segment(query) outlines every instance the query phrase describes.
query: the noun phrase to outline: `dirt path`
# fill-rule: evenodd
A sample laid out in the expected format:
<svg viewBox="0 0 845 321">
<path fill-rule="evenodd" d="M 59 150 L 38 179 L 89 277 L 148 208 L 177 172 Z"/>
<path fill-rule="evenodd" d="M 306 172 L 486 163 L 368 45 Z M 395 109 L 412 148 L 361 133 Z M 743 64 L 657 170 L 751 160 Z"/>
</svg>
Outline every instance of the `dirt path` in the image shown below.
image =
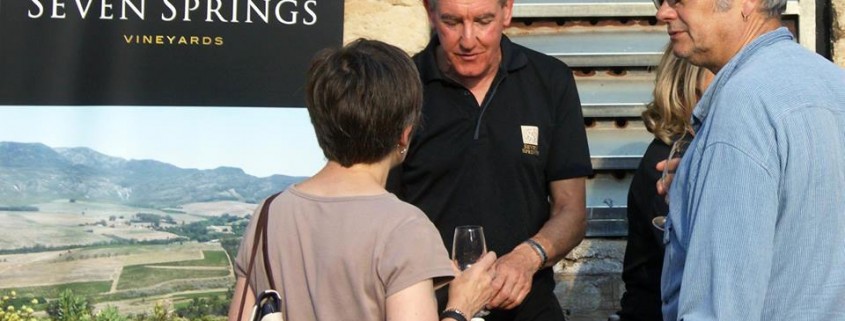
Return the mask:
<svg viewBox="0 0 845 321">
<path fill-rule="evenodd" d="M 95 305 L 96 309 L 94 310 L 99 310 L 111 306 L 117 307 L 122 315 L 145 313 L 151 313 L 155 303 L 164 300 L 168 300 L 176 296 L 210 292 L 224 292 L 228 290 L 227 288 L 209 288 L 211 289 L 191 290 L 171 293 L 140 298 L 117 301 L 111 301 L 98 304 Z M 173 309 L 172 304 L 169 309 Z"/>
<path fill-rule="evenodd" d="M 112 278 L 112 284 L 110 289 L 108 293 L 113 293 L 117 291 L 117 287 L 120 276 L 122 273 L 123 266 L 119 266 L 115 271 L 114 275 Z"/>
<path fill-rule="evenodd" d="M 164 269 L 185 270 L 222 270 L 227 269 L 226 267 L 214 266 L 158 266 L 148 265 L 144 267 L 156 269 Z"/>
</svg>

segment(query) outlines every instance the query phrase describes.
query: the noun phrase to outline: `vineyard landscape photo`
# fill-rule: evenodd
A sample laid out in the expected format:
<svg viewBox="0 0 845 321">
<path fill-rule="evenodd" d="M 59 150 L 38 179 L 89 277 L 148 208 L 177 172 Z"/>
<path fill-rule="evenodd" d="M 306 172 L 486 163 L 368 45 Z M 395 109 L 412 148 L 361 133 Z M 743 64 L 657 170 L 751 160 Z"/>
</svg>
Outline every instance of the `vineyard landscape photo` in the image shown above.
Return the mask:
<svg viewBox="0 0 845 321">
<path fill-rule="evenodd" d="M 103 154 L 86 147 L 60 148 L 38 143 L 0 142 L 0 296 L 0 320 L 225 320 L 234 282 L 233 261 L 244 229 L 258 201 L 303 178 L 281 175 L 258 177 L 247 174 L 239 168 L 225 167 L 204 170 L 179 167 L 152 159 L 128 160 Z"/>
</svg>

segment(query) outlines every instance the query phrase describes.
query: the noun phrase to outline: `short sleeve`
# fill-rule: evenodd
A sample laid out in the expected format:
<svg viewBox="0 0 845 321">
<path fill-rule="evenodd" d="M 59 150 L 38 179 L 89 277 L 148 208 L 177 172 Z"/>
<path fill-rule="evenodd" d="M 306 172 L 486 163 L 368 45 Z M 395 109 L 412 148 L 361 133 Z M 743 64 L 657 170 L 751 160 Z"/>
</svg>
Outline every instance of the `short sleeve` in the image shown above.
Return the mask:
<svg viewBox="0 0 845 321">
<path fill-rule="evenodd" d="M 257 206 L 244 232 L 235 260 L 235 267 L 234 272 L 237 277 L 245 277 L 247 273 L 246 272 L 249 262 L 253 241 L 254 243 L 255 232 L 258 216 L 263 205 L 263 202 Z"/>
<path fill-rule="evenodd" d="M 555 115 L 552 147 L 550 151 L 547 180 L 552 181 L 571 178 L 588 176 L 592 174 L 592 169 L 580 99 L 571 70 L 565 67 L 563 72 L 559 75 L 561 81 L 551 91 L 559 96 L 552 100 L 556 103 L 554 116 Z"/>
<path fill-rule="evenodd" d="M 385 238 L 385 243 L 377 266 L 379 277 L 383 283 L 385 290 L 385 296 L 389 296 L 423 280 L 433 279 L 435 287 L 451 280 L 454 276 L 448 254 L 437 230 L 427 217 L 420 213 L 416 217 L 402 223 Z"/>
</svg>

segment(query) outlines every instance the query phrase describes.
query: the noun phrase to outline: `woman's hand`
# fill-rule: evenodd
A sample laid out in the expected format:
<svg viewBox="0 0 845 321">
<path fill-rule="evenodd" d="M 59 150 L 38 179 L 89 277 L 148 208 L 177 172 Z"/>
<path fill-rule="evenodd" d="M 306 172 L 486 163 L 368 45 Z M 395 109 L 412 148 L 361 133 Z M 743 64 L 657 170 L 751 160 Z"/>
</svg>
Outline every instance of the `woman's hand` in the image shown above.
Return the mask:
<svg viewBox="0 0 845 321">
<path fill-rule="evenodd" d="M 492 281 L 495 270 L 493 266 L 497 258 L 495 252 L 488 252 L 467 270 L 461 271 L 453 264 L 456 276 L 451 282 L 449 288 L 449 299 L 447 303 L 447 308 L 455 308 L 465 313 L 468 318 L 470 318 L 487 304 L 494 294 L 500 289 L 493 288 Z"/>
<path fill-rule="evenodd" d="M 655 169 L 660 172 L 663 172 L 668 165 L 668 173 L 657 180 L 656 187 L 658 195 L 665 196 L 667 195 L 673 179 L 675 172 L 680 164 L 681 158 L 675 158 L 670 161 L 664 160 L 659 162 L 655 165 Z"/>
</svg>

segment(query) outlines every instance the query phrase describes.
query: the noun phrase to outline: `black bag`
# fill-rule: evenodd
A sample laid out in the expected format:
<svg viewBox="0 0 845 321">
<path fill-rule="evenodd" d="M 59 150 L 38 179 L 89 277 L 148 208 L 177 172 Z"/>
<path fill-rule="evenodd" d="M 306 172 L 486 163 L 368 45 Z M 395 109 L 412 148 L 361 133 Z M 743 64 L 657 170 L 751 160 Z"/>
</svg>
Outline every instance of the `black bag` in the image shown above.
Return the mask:
<svg viewBox="0 0 845 321">
<path fill-rule="evenodd" d="M 284 321 L 284 314 L 282 310 L 282 301 L 281 294 L 274 290 L 266 290 L 258 295 L 250 320 L 253 321 Z"/>
<path fill-rule="evenodd" d="M 272 289 L 276 286 L 270 264 L 267 260 L 268 255 L 267 242 L 267 226 L 269 207 L 272 202 L 280 193 L 277 193 L 267 198 L 260 212 L 256 226 L 255 236 L 247 269 L 246 281 L 249 285 L 250 276 L 253 271 L 258 245 L 260 243 L 262 247 L 264 258 L 263 262 L 271 288 L 262 292 L 257 295 L 250 319 L 250 321 L 284 321 L 284 313 L 282 297 L 280 293 Z M 243 313 L 244 303 L 247 293 L 246 288 L 242 295 L 240 308 L 237 321 L 240 321 Z"/>
</svg>

